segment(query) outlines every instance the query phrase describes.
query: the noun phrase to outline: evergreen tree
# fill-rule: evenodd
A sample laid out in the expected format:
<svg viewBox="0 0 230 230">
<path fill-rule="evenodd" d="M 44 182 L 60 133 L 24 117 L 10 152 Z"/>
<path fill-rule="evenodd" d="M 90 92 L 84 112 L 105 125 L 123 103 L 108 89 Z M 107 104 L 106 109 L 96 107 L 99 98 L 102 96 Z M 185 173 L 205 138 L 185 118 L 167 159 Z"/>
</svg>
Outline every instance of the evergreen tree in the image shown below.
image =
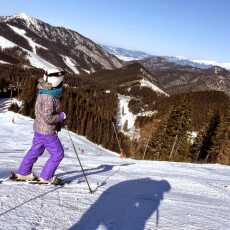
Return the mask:
<svg viewBox="0 0 230 230">
<path fill-rule="evenodd" d="M 230 107 L 229 104 L 226 110 L 226 114 L 225 115 L 221 117 L 220 124 L 217 126 L 215 134 L 212 138 L 213 145 L 211 147 L 208 153 L 209 157 L 209 161 L 212 162 L 227 164 L 230 164 Z"/>
<path fill-rule="evenodd" d="M 183 98 L 180 104 L 174 106 L 171 112 L 168 120 L 167 125 L 161 146 L 161 155 L 162 160 L 184 161 L 188 159 L 190 143 L 189 140 L 189 133 L 191 130 L 191 111 L 189 102 L 187 99 Z"/>
<path fill-rule="evenodd" d="M 218 127 L 220 123 L 220 115 L 218 111 L 217 112 L 213 112 L 210 116 L 211 117 L 206 130 L 205 133 L 200 150 L 198 158 L 198 162 L 199 161 L 211 162 L 210 153 L 210 151 L 214 144 L 214 140 L 216 133 Z"/>
<path fill-rule="evenodd" d="M 189 138 L 189 133 L 191 130 L 191 107 L 189 101 L 185 98 L 181 98 L 178 104 L 174 105 L 169 109 L 168 114 L 163 117 L 158 128 L 156 132 L 153 133 L 150 139 L 148 147 L 145 155 L 145 159 L 166 160 L 183 161 L 188 160 L 189 156 L 189 149 L 191 144 Z"/>
<path fill-rule="evenodd" d="M 162 153 L 161 148 L 162 150 L 162 145 L 163 141 L 167 126 L 168 116 L 166 116 L 161 119 L 160 124 L 158 124 L 158 128 L 157 128 L 156 132 L 153 132 L 150 134 L 151 136 L 148 144 L 148 146 L 145 146 L 144 152 L 145 156 L 143 156 L 143 159 L 158 160 L 162 159 Z M 156 124 L 152 124 L 152 127 L 158 123 L 160 122 L 158 120 L 158 122 L 154 120 L 152 122 Z"/>
<path fill-rule="evenodd" d="M 199 158 L 200 152 L 203 142 L 205 135 L 205 128 L 203 128 L 203 129 L 199 131 L 197 136 L 195 140 L 190 149 L 189 160 L 189 161 L 193 162 L 197 162 Z"/>
<path fill-rule="evenodd" d="M 179 123 L 178 131 L 178 142 L 176 143 L 175 150 L 174 160 L 179 161 L 187 161 L 189 156 L 189 152 L 191 144 L 190 140 L 191 126 L 191 109 L 190 102 L 186 99 L 184 99 L 183 103 L 180 108 L 181 116 Z"/>
</svg>

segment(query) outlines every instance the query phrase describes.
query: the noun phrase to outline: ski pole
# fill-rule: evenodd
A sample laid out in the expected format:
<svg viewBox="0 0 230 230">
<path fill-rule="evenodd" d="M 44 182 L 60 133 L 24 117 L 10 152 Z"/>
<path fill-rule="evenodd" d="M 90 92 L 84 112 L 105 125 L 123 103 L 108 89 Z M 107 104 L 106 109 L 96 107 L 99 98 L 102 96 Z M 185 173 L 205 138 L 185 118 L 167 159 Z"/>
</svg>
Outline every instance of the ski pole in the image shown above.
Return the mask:
<svg viewBox="0 0 230 230">
<path fill-rule="evenodd" d="M 84 177 L 89 189 L 89 190 L 92 195 L 93 192 L 90 186 L 86 175 L 82 165 L 80 159 L 78 155 L 74 144 L 69 131 L 67 128 L 68 127 L 66 127 L 69 137 L 70 140 L 76 156 L 78 160 L 80 166 Z"/>
<path fill-rule="evenodd" d="M 156 215 L 156 227 L 158 230 L 159 222 L 159 208 L 157 206 Z"/>
</svg>

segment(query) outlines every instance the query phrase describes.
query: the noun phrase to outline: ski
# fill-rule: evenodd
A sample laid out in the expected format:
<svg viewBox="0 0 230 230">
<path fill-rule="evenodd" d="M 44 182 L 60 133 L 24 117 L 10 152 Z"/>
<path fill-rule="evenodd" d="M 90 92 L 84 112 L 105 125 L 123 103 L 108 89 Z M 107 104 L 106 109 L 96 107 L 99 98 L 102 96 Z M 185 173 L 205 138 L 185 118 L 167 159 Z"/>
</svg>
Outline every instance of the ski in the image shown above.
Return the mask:
<svg viewBox="0 0 230 230">
<path fill-rule="evenodd" d="M 9 178 L 0 178 L 0 184 L 13 184 L 11 185 L 19 184 L 32 185 L 36 185 L 53 186 L 63 186 L 71 183 L 73 181 L 67 180 L 63 180 L 62 182 L 58 183 L 44 183 L 37 180 L 31 181 L 24 181 L 16 180 L 12 180 L 8 177 Z"/>
<path fill-rule="evenodd" d="M 22 180 L 18 179 L 15 172 L 11 171 L 9 176 L 4 178 L 0 178 L 0 184 L 5 182 L 9 182 L 13 183 L 11 182 L 20 183 L 27 183 L 32 180 Z M 38 179 L 37 175 L 36 177 L 35 175 L 33 181 L 37 181 Z"/>
<path fill-rule="evenodd" d="M 59 181 L 47 183 L 45 183 L 41 181 L 37 180 L 33 181 L 29 181 L 28 184 L 40 185 L 49 186 L 51 185 L 56 186 L 63 186 L 67 184 L 69 184 L 73 181 L 69 180 L 65 180 L 59 179 Z"/>
<path fill-rule="evenodd" d="M 0 178 L 0 184 L 10 180 L 8 176 L 7 178 Z"/>
<path fill-rule="evenodd" d="M 60 186 L 64 186 L 65 184 L 69 184 L 73 181 L 71 180 L 65 180 L 58 178 L 54 178 L 54 180 L 53 181 L 49 183 L 45 183 L 39 180 L 37 176 L 34 177 L 34 180 L 22 180 L 18 179 L 15 173 L 16 172 L 11 172 L 11 175 L 9 177 L 1 178 L 0 179 L 0 184 L 6 183 L 9 184 L 29 184 L 40 185 L 44 185 L 49 186 L 47 185 Z"/>
</svg>

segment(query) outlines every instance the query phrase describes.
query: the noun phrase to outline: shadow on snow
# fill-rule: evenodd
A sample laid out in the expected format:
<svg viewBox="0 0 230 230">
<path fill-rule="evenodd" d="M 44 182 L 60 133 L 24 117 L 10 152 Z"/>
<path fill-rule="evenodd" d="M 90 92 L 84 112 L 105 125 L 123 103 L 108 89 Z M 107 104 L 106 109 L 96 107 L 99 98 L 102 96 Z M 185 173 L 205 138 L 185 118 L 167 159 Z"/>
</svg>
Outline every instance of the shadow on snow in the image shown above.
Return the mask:
<svg viewBox="0 0 230 230">
<path fill-rule="evenodd" d="M 115 170 L 101 183 L 106 183 L 108 179 L 109 179 L 120 170 L 120 168 L 124 166 L 128 166 L 133 164 L 135 163 L 122 163 L 124 164 L 115 165 L 111 165 L 103 164 L 97 167 L 88 169 L 84 169 L 85 175 L 88 176 L 95 174 L 104 173 L 110 171 L 112 171 L 114 167 L 117 167 L 117 170 Z M 58 173 L 57 176 L 62 178 L 63 179 L 67 181 L 71 181 L 72 182 L 76 180 L 80 179 L 84 177 L 82 171 L 80 170 L 72 170 L 74 171 L 69 171 L 62 173 Z"/>
<path fill-rule="evenodd" d="M 19 204 L 7 210 L 0 213 L 0 217 L 23 206 L 23 205 L 27 204 L 48 194 L 58 190 L 59 189 L 63 187 L 64 186 L 57 186 L 52 189 L 40 194 Z M 113 169 L 113 167 L 118 166 L 118 170 L 119 170 L 121 166 L 126 166 L 131 165 L 128 163 L 123 163 L 125 164 L 117 165 L 101 165 L 95 168 L 87 169 L 85 170 L 87 175 L 97 174 L 109 171 Z M 62 178 L 69 181 L 73 181 L 83 177 L 82 171 L 78 170 L 74 170 L 76 171 L 72 171 L 56 174 L 59 176 L 65 176 L 71 174 L 76 174 L 77 172 L 77 175 L 71 175 L 73 176 Z M 8 169 L 0 169 L 0 178 L 6 178 L 9 176 L 10 172 Z M 104 181 L 105 182 L 118 171 L 115 171 L 114 173 L 107 177 Z M 95 192 L 100 186 L 99 184 L 93 192 Z M 0 183 L 1 185 L 1 180 Z"/>
<path fill-rule="evenodd" d="M 98 199 L 86 212 L 78 222 L 68 229 L 71 230 L 98 230 L 96 229 L 105 230 L 143 230 L 146 222 L 153 213 L 156 212 L 156 224 L 158 227 L 159 217 L 159 210 L 160 202 L 164 197 L 164 193 L 169 192 L 171 188 L 170 184 L 165 180 L 158 181 L 147 178 L 125 181 L 112 186 L 103 193 Z"/>
</svg>

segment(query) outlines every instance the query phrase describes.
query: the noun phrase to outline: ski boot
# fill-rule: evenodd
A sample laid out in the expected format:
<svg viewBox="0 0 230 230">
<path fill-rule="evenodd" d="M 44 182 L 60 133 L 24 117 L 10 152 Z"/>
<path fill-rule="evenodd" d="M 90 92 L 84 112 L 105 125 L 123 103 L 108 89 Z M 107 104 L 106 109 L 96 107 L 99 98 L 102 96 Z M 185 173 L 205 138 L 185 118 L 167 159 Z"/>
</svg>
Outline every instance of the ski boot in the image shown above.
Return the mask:
<svg viewBox="0 0 230 230">
<path fill-rule="evenodd" d="M 38 180 L 37 176 L 32 173 L 31 173 L 27 175 L 23 175 L 13 172 L 11 172 L 11 176 L 9 178 L 10 180 L 17 181 L 23 181 L 21 182 L 30 181 L 36 181 Z"/>
<path fill-rule="evenodd" d="M 64 185 L 64 181 L 56 176 L 52 177 L 50 180 L 46 180 L 42 178 L 39 178 L 37 182 L 40 184 L 55 185 Z"/>
</svg>

